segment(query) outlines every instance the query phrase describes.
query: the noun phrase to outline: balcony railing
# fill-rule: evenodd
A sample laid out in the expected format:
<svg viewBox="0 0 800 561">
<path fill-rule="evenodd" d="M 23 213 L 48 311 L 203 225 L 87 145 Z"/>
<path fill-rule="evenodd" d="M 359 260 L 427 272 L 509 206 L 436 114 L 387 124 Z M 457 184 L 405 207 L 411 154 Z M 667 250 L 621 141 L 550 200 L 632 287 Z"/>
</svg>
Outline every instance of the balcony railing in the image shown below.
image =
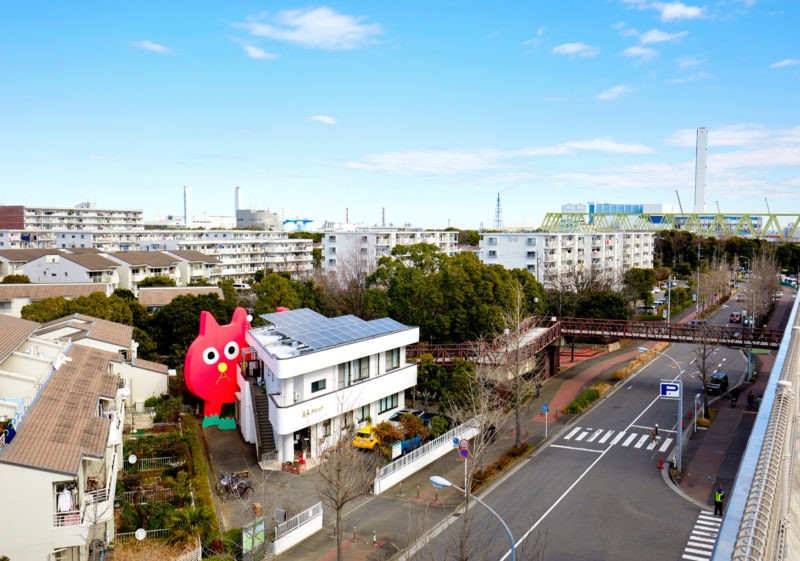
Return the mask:
<svg viewBox="0 0 800 561">
<path fill-rule="evenodd" d="M 71 510 L 69 511 L 53 513 L 53 526 L 58 527 L 77 526 L 81 524 L 81 514 L 80 510 Z"/>
</svg>

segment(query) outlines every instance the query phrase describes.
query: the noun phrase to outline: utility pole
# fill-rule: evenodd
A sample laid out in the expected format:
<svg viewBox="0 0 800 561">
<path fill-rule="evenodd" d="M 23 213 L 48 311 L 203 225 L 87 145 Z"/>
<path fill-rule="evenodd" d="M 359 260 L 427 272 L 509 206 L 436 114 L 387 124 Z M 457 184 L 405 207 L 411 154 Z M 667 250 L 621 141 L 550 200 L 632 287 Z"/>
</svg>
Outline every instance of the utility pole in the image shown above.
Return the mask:
<svg viewBox="0 0 800 561">
<path fill-rule="evenodd" d="M 666 322 L 668 325 L 671 321 L 671 295 L 672 277 L 671 273 L 668 278 L 667 295 L 668 295 L 667 302 L 667 315 Z"/>
</svg>

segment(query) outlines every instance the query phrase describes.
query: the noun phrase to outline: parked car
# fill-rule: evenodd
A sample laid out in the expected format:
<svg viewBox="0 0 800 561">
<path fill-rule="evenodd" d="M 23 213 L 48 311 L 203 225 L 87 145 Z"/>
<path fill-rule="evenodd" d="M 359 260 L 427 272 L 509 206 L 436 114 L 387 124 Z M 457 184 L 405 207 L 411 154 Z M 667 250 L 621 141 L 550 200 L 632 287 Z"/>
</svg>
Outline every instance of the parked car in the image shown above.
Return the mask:
<svg viewBox="0 0 800 561">
<path fill-rule="evenodd" d="M 658 311 L 657 310 L 654 306 L 638 306 L 636 309 L 636 313 L 639 314 L 654 314 Z"/>
<path fill-rule="evenodd" d="M 742 324 L 747 327 L 753 327 L 754 325 L 754 321 L 753 317 L 744 315 L 743 316 Z"/>
<path fill-rule="evenodd" d="M 721 394 L 725 393 L 728 389 L 729 383 L 728 375 L 723 372 L 714 372 L 706 385 L 706 392 L 710 394 L 712 393 Z"/>
<path fill-rule="evenodd" d="M 729 322 L 732 323 L 741 323 L 742 321 L 742 313 L 740 312 L 731 312 Z"/>
<path fill-rule="evenodd" d="M 687 324 L 688 326 L 693 327 L 704 325 L 707 325 L 707 320 L 699 319 L 691 319 Z"/>
<path fill-rule="evenodd" d="M 403 416 L 406 415 L 412 415 L 417 417 L 421 417 L 425 413 L 423 410 L 407 408 L 404 408 L 397 411 L 389 417 L 388 422 L 393 423 L 391 424 L 399 425 Z"/>
<path fill-rule="evenodd" d="M 376 448 L 380 443 L 379 439 L 374 435 L 373 431 L 374 427 L 372 425 L 368 425 L 359 429 L 352 441 L 352 445 L 357 448 L 372 450 Z"/>
<path fill-rule="evenodd" d="M 774 298 L 777 299 L 781 299 L 783 296 L 783 292 L 781 291 L 777 291 L 776 293 L 775 291 Z"/>
<path fill-rule="evenodd" d="M 659 298 L 654 301 L 654 305 L 656 306 L 660 306 L 666 304 L 667 302 L 667 300 L 663 298 Z"/>
<path fill-rule="evenodd" d="M 233 287 L 238 290 L 247 290 L 252 289 L 250 285 L 246 283 L 233 283 Z"/>
</svg>

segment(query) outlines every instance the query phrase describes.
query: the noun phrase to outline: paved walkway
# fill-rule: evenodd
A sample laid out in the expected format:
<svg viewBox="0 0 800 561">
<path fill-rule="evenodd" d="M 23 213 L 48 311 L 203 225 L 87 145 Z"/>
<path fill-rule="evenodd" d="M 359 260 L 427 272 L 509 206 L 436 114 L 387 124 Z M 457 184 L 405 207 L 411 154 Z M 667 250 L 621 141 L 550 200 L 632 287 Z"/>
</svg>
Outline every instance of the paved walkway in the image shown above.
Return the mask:
<svg viewBox="0 0 800 561">
<path fill-rule="evenodd" d="M 463 464 L 456 454 L 448 454 L 381 495 L 363 499 L 350 504 L 345 510 L 344 558 L 350 560 L 389 560 L 413 539 L 407 535 L 398 535 L 398 520 L 425 519 L 430 528 L 438 520 L 444 519 L 461 500 L 460 494 L 452 489 L 435 490 L 429 483 L 430 475 L 441 475 L 455 482 L 463 479 Z M 713 404 L 719 411 L 710 429 L 696 432 L 684 450 L 684 475 L 676 489 L 701 506 L 713 505 L 711 490 L 720 482 L 729 493 L 756 414 L 746 411 L 746 394 L 751 389 L 757 396 L 764 388 L 772 363 L 773 355 L 759 355 L 757 361 L 758 370 L 763 373 L 751 384 L 743 387 L 739 404 L 733 409 L 727 397 L 719 397 Z M 598 356 L 576 352 L 576 362 L 544 383 L 539 397 L 529 401 L 523 413 L 522 438 L 536 445 L 544 441 L 545 419 L 540 406 L 548 402 L 550 411 L 547 417 L 550 438 L 574 416 L 562 414 L 563 409 L 586 387 L 597 381 L 607 379 L 610 374 L 639 355 L 637 342 L 624 344 L 618 351 Z M 298 511 L 316 502 L 315 484 L 316 470 L 311 469 L 299 475 L 277 472 L 264 472 L 255 491 L 267 515 L 288 505 Z M 332 536 L 332 514 L 326 509 L 324 529 L 277 558 L 295 561 L 328 561 L 336 559 L 336 543 Z M 242 447 L 227 444 L 238 437 L 234 434 L 214 434 L 206 430 L 208 445 L 216 469 L 252 469 L 252 459 Z M 225 529 L 238 526 L 252 516 L 245 504 L 226 504 L 220 508 Z M 487 452 L 486 463 L 500 456 L 514 441 L 513 420 L 499 431 L 497 440 Z M 792 299 L 782 299 L 768 326 L 778 328 L 790 311 Z M 675 321 L 685 322 L 695 317 L 692 308 Z"/>
</svg>

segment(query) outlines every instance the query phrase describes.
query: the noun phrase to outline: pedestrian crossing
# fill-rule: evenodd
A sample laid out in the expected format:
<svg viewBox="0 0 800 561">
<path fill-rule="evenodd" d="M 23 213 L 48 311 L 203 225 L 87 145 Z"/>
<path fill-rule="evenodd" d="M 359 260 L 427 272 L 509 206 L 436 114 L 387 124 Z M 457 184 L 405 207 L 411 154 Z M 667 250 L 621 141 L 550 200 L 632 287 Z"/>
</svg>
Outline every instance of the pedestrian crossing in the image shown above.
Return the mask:
<svg viewBox="0 0 800 561">
<path fill-rule="evenodd" d="M 574 427 L 561 439 L 573 443 L 588 443 L 607 444 L 611 446 L 619 445 L 623 447 L 661 453 L 666 452 L 675 440 L 671 437 L 658 437 L 654 443 L 651 434 L 645 434 L 635 431 L 617 431 L 609 429 L 599 429 L 580 427 Z"/>
<path fill-rule="evenodd" d="M 709 511 L 704 510 L 700 512 L 693 528 L 691 534 L 683 552 L 681 559 L 688 561 L 710 561 L 719 531 L 721 518 L 716 517 Z"/>
</svg>

